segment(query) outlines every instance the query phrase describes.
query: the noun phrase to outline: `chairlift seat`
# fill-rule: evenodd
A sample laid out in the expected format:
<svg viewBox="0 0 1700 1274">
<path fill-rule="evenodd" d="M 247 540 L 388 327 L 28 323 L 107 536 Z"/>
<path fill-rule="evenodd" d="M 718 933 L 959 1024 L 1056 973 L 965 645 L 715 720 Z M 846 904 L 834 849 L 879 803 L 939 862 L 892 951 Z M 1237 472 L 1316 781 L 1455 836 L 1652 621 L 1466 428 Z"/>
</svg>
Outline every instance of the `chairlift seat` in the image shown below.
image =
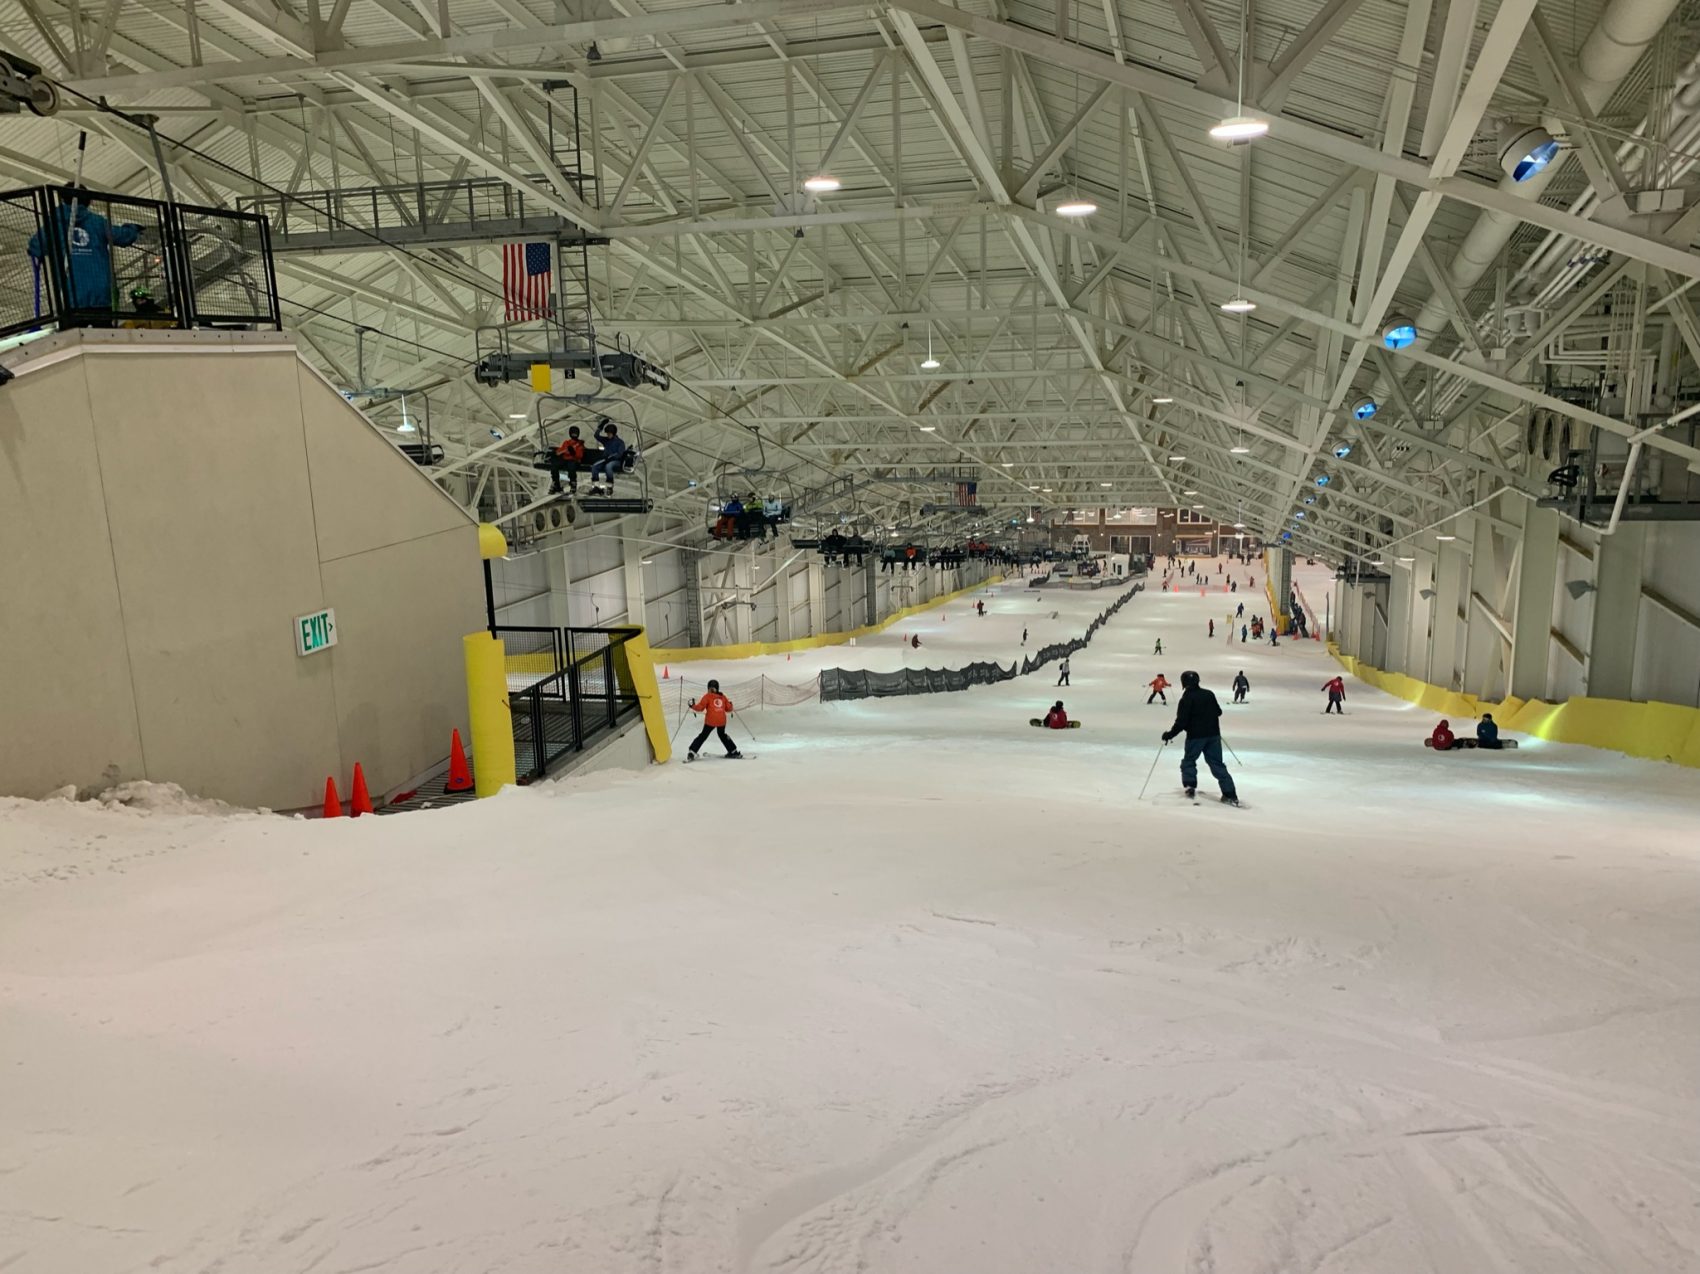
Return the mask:
<svg viewBox="0 0 1700 1274">
<path fill-rule="evenodd" d="M 444 449 L 441 445 L 418 443 L 399 444 L 399 450 L 417 465 L 425 467 L 441 464 L 444 459 Z"/>
<path fill-rule="evenodd" d="M 646 498 L 597 495 L 583 497 L 578 502 L 581 510 L 587 513 L 623 514 L 646 513 L 652 510 L 654 502 Z"/>
</svg>

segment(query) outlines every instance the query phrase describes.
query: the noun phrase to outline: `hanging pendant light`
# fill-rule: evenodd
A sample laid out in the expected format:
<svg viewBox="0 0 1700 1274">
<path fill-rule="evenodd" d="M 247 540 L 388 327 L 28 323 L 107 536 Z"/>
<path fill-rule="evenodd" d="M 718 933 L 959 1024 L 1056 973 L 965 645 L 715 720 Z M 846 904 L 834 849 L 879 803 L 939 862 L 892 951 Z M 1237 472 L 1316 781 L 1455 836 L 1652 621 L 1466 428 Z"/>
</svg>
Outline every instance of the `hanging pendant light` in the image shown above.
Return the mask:
<svg viewBox="0 0 1700 1274">
<path fill-rule="evenodd" d="M 416 427 L 408 416 L 406 400 L 404 395 L 401 399 L 401 421 L 396 428 L 396 432 L 406 434 L 417 432 Z"/>
<path fill-rule="evenodd" d="M 1093 214 L 1098 210 L 1098 205 L 1091 200 L 1079 197 L 1074 197 L 1063 201 L 1054 206 L 1054 211 L 1058 216 L 1074 219 L 1084 218 Z"/>
<path fill-rule="evenodd" d="M 1239 314 L 1254 311 L 1257 307 L 1256 303 L 1240 295 L 1236 291 L 1236 296 L 1220 304 L 1220 309 L 1229 313 Z"/>
<path fill-rule="evenodd" d="M 920 367 L 924 370 L 936 370 L 941 366 L 940 362 L 933 356 L 931 327 L 929 323 L 928 338 L 928 350 L 926 359 L 921 362 Z"/>
<path fill-rule="evenodd" d="M 1243 143 L 1265 135 L 1269 132 L 1269 124 L 1267 120 L 1247 115 L 1245 111 L 1245 67 L 1247 58 L 1248 16 L 1246 0 L 1241 0 L 1240 19 L 1240 36 L 1238 54 L 1238 78 L 1235 114 L 1223 119 L 1209 129 L 1210 138 L 1229 143 Z"/>
<path fill-rule="evenodd" d="M 829 174 L 821 173 L 807 178 L 802 183 L 804 190 L 810 193 L 817 194 L 836 192 L 842 188 L 840 180 Z"/>
</svg>

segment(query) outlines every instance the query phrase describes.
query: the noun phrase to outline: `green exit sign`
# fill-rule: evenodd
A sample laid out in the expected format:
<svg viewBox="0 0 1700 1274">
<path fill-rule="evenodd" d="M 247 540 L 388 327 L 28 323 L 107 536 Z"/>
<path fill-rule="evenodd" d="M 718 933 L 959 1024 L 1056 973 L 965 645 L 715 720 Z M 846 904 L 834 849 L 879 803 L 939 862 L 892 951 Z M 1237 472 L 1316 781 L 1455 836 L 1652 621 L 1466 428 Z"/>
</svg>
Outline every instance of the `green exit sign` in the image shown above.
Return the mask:
<svg viewBox="0 0 1700 1274">
<path fill-rule="evenodd" d="M 295 630 L 298 655 L 305 656 L 325 650 L 337 645 L 337 633 L 334 609 L 327 609 L 295 619 Z"/>
</svg>

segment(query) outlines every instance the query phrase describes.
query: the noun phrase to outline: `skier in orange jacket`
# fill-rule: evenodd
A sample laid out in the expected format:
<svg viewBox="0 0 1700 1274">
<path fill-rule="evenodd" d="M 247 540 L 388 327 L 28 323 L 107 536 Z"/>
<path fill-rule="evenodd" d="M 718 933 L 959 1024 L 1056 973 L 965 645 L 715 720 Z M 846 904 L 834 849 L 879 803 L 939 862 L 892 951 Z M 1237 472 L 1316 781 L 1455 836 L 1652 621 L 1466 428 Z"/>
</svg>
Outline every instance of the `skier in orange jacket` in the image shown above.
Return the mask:
<svg viewBox="0 0 1700 1274">
<path fill-rule="evenodd" d="M 707 692 L 689 707 L 691 711 L 704 714 L 705 724 L 688 749 L 686 762 L 695 760 L 701 747 L 711 734 L 717 732 L 729 758 L 741 758 L 741 753 L 725 728 L 735 709 L 730 699 L 720 693 L 720 686 L 718 680 L 710 680 L 707 684 Z"/>
<path fill-rule="evenodd" d="M 1158 699 L 1166 704 L 1166 696 L 1164 692 L 1169 684 L 1165 676 L 1160 673 L 1149 685 L 1152 693 L 1147 699 L 1148 704 Z"/>
</svg>

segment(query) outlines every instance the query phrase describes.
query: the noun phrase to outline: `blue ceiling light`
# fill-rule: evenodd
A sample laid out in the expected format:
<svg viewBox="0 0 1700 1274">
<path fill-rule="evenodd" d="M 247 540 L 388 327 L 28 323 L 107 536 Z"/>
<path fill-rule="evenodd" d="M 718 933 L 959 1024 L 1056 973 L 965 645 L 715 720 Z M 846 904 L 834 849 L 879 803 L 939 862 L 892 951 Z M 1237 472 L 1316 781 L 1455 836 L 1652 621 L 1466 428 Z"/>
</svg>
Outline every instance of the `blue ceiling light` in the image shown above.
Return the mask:
<svg viewBox="0 0 1700 1274">
<path fill-rule="evenodd" d="M 1325 474 L 1320 474 L 1315 479 L 1315 485 L 1319 487 L 1326 487 L 1330 481 L 1329 475 Z"/>
<path fill-rule="evenodd" d="M 1300 510 L 1295 512 L 1294 516 L 1295 520 L 1302 520 L 1307 516 L 1303 510 Z"/>
<path fill-rule="evenodd" d="M 1378 409 L 1378 404 L 1372 397 L 1364 396 L 1355 401 L 1352 407 L 1352 415 L 1359 420 L 1365 420 L 1374 416 Z"/>
<path fill-rule="evenodd" d="M 1402 350 L 1415 343 L 1418 338 L 1418 330 L 1413 320 L 1401 315 L 1390 319 L 1383 332 L 1383 344 L 1390 350 Z"/>
<path fill-rule="evenodd" d="M 1303 504 L 1307 505 L 1314 505 L 1316 501 L 1316 496 L 1306 496 L 1303 501 Z"/>
<path fill-rule="evenodd" d="M 1350 444 L 1342 442 L 1333 449 L 1333 455 L 1338 459 L 1345 460 L 1351 453 L 1352 449 Z"/>
<path fill-rule="evenodd" d="M 1559 152 L 1559 144 L 1541 125 L 1510 122 L 1505 125 L 1500 134 L 1500 163 L 1503 170 L 1516 182 L 1521 183 L 1544 171 Z"/>
<path fill-rule="evenodd" d="M 1290 541 L 1292 538 L 1292 531 L 1283 531 L 1280 538 L 1284 541 Z"/>
</svg>

